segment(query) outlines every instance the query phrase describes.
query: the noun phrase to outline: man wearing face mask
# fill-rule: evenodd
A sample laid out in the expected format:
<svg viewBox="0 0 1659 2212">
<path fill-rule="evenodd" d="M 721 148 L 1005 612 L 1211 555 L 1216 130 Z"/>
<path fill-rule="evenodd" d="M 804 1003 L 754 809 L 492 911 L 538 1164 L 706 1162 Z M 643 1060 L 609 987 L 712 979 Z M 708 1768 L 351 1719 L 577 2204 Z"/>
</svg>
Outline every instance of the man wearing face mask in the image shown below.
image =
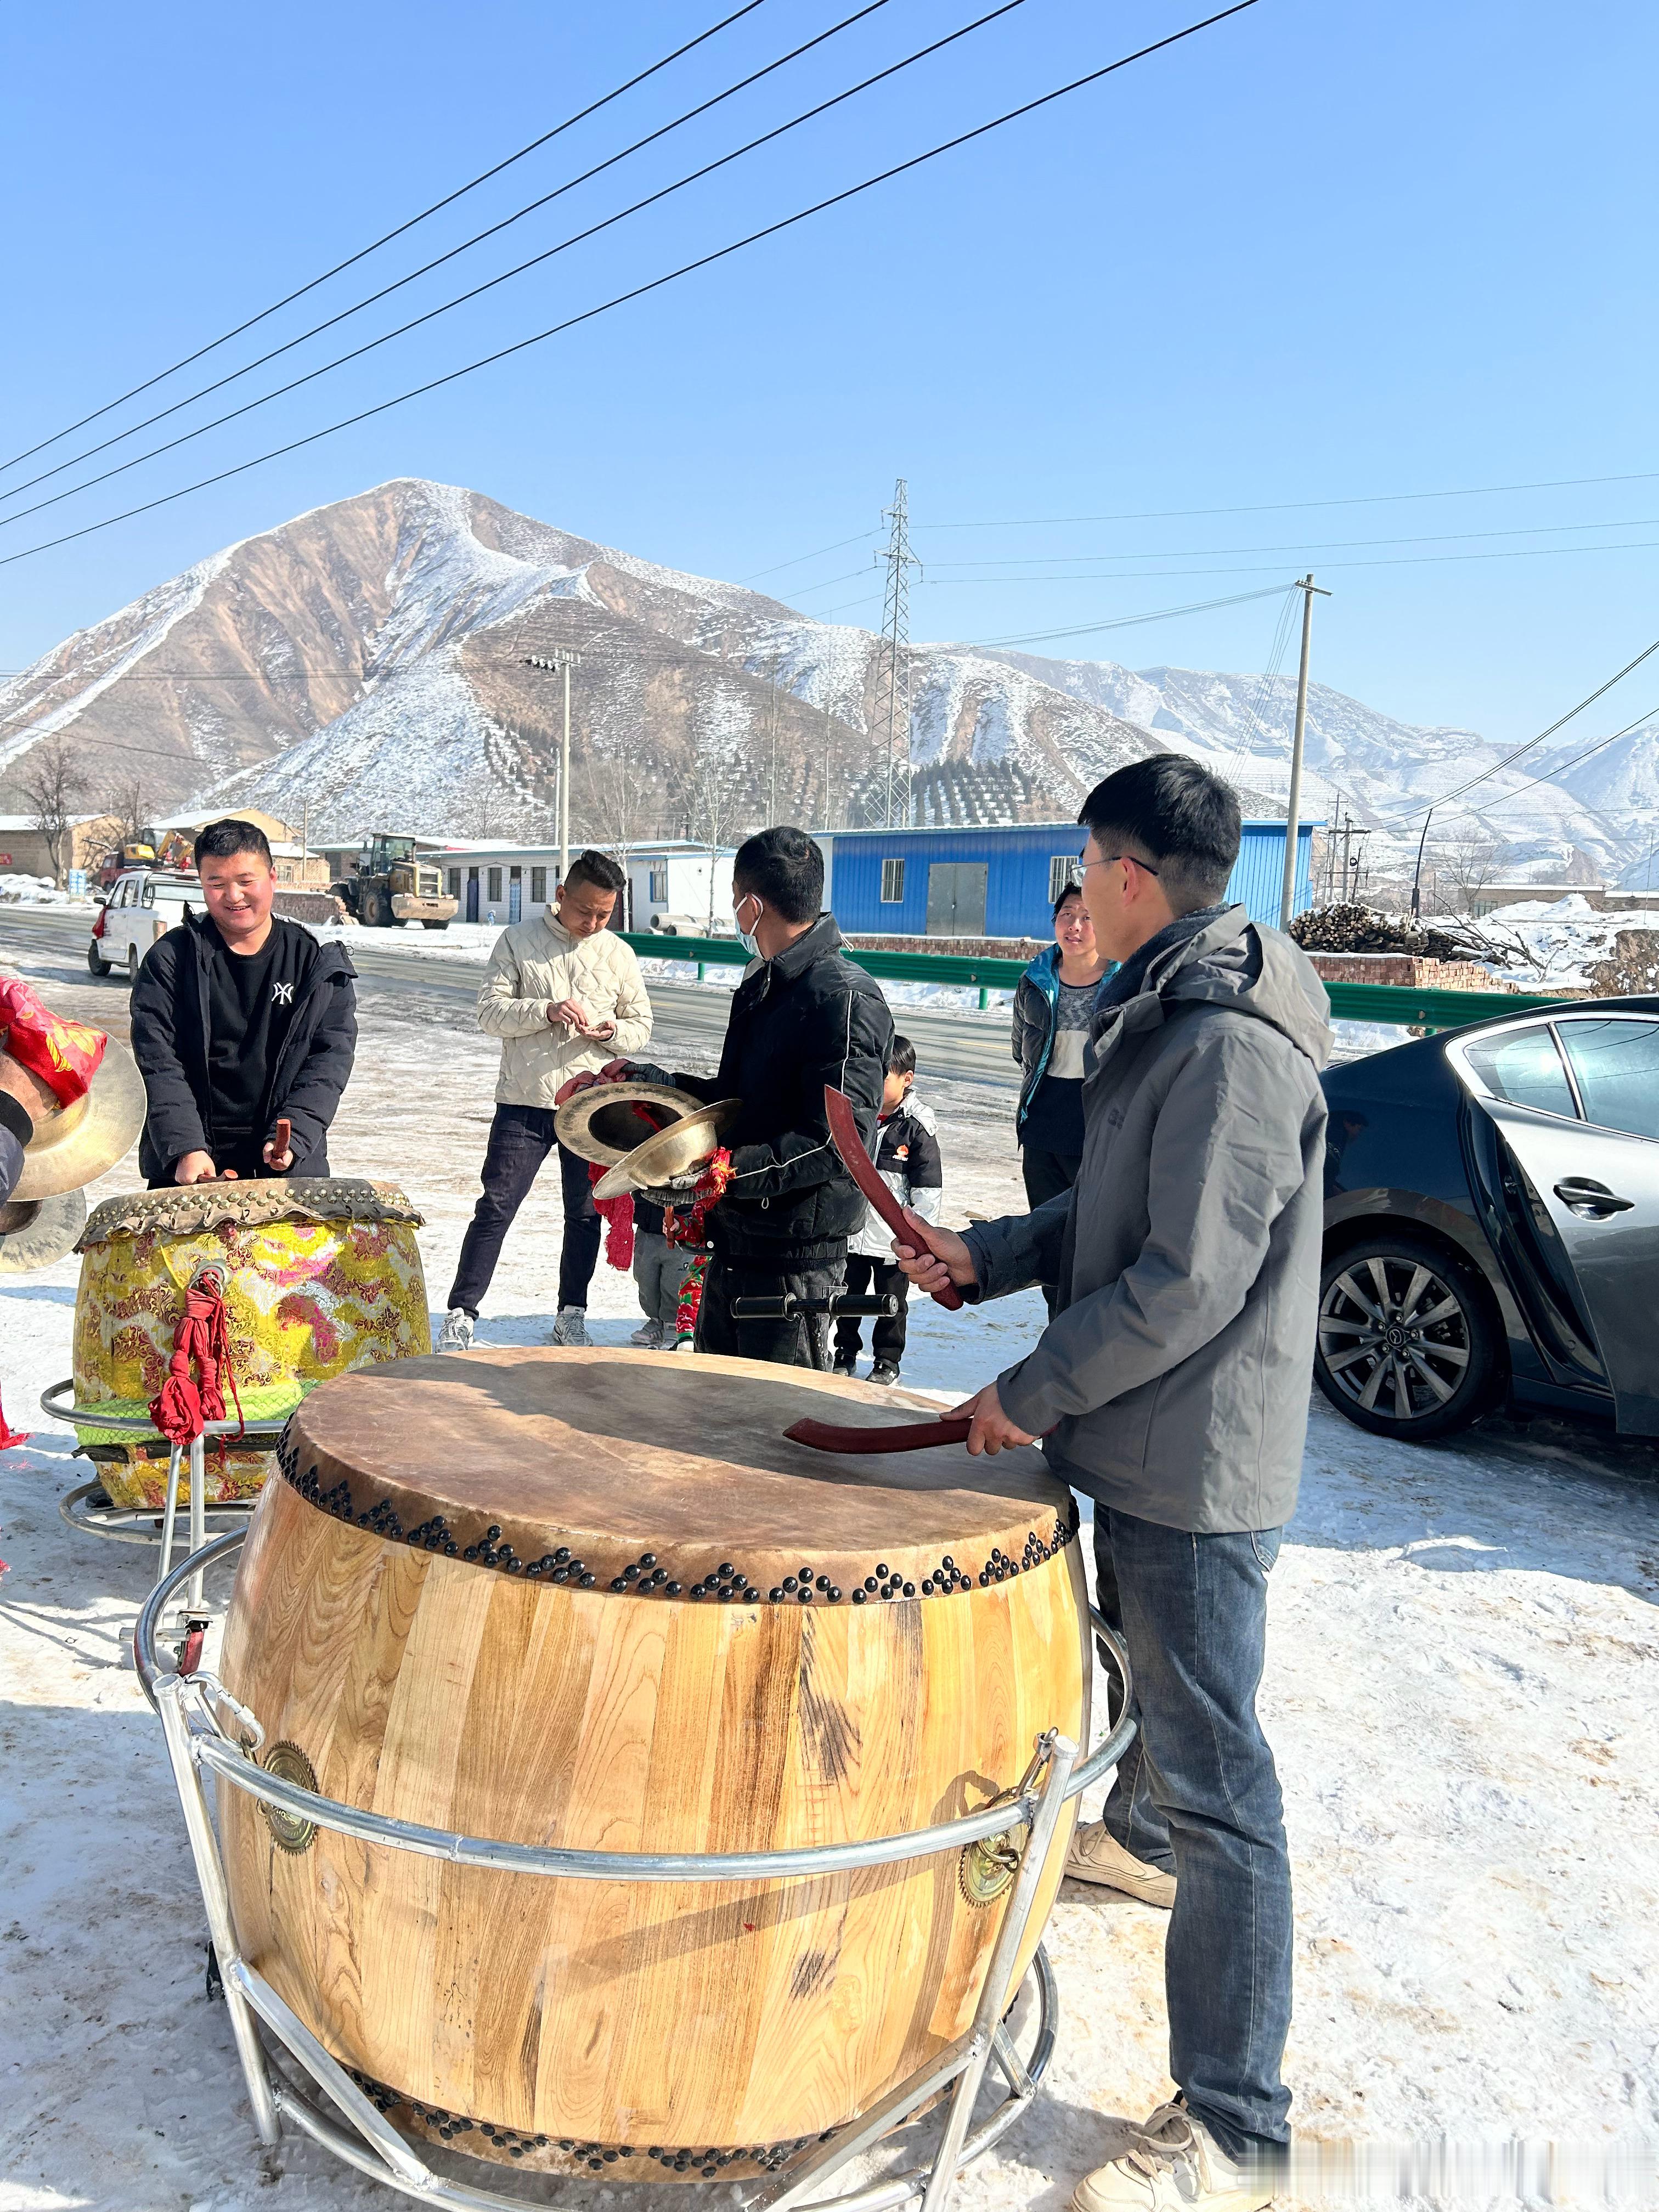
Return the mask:
<svg viewBox="0 0 1659 2212">
<path fill-rule="evenodd" d="M 834 1151 L 823 1108 L 826 1083 L 846 1092 L 866 1142 L 877 1120 L 893 1033 L 891 1016 L 877 982 L 846 958 L 834 916 L 822 910 L 824 866 L 817 842 L 798 828 L 779 826 L 747 839 L 734 856 L 734 921 L 752 961 L 734 995 L 719 1070 L 712 1079 L 612 1061 L 605 1073 L 670 1081 L 708 1102 L 738 1097 L 742 1115 L 727 1133 L 732 1177 L 708 1219 L 714 1250 L 698 1314 L 696 1351 L 828 1369 L 829 1324 L 825 1317 L 768 1321 L 735 1318 L 732 1301 L 747 1297 L 826 1297 L 844 1274 L 848 1236 L 861 1220 L 865 1202 Z"/>
</svg>

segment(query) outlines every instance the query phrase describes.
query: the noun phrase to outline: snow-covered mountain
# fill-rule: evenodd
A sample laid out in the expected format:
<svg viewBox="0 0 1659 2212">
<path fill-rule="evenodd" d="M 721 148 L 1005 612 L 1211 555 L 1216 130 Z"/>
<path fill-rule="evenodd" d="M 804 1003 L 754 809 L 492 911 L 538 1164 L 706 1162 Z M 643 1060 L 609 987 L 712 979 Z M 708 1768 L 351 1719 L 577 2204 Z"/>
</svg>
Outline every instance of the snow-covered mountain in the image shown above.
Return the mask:
<svg viewBox="0 0 1659 2212">
<path fill-rule="evenodd" d="M 154 814 L 196 800 L 265 807 L 331 840 L 377 826 L 460 836 L 546 835 L 554 811 L 562 681 L 526 660 L 562 647 L 580 655 L 572 685 L 572 823 L 581 836 L 608 840 L 681 830 L 726 840 L 765 818 L 848 821 L 884 818 L 888 669 L 884 643 L 866 629 L 817 622 L 759 592 L 669 568 L 554 528 L 460 488 L 401 478 L 222 550 L 60 646 L 0 690 L 0 808 L 22 805 L 17 787 L 33 747 L 61 734 L 84 771 L 89 805 L 137 779 Z M 908 660 L 914 811 L 924 822 L 1069 817 L 1093 781 L 1126 761 L 1174 747 L 1218 766 L 1240 787 L 1248 811 L 1283 811 L 1294 699 L 1291 680 L 1054 659 L 945 643 L 914 646 Z M 1574 744 L 1498 773 L 1436 821 L 1434 833 L 1491 840 L 1508 872 L 1607 873 L 1649 865 L 1659 792 L 1659 723 L 1579 763 Z M 1305 807 L 1328 813 L 1340 801 L 1374 830 L 1373 859 L 1414 848 L 1419 806 L 1496 763 L 1501 750 L 1471 731 L 1411 726 L 1318 684 L 1310 690 Z"/>
<path fill-rule="evenodd" d="M 865 630 L 813 622 L 758 592 L 675 571 L 559 531 L 458 488 L 400 479 L 232 547 L 57 648 L 0 691 L 0 792 L 43 737 L 62 733 L 82 758 L 93 791 L 138 775 L 156 811 L 202 798 L 270 809 L 325 840 L 375 824 L 460 836 L 545 831 L 554 807 L 562 684 L 526 659 L 562 646 L 580 656 L 572 690 L 572 821 L 586 836 L 637 836 L 688 825 L 724 837 L 766 817 L 820 820 L 860 818 L 884 803 L 886 662 L 880 641 Z M 971 650 L 917 648 L 908 659 L 915 799 L 925 819 L 967 820 L 1069 814 L 1100 774 L 1158 748 L 1146 732 Z"/>
<path fill-rule="evenodd" d="M 1467 729 L 1407 725 L 1322 684 L 1310 684 L 1303 810 L 1334 817 L 1339 806 L 1374 832 L 1376 872 L 1387 854 L 1397 866 L 1414 854 L 1425 806 L 1480 775 L 1486 780 L 1435 813 L 1431 836 L 1492 844 L 1504 872 L 1559 880 L 1579 853 L 1579 874 L 1613 880 L 1645 853 L 1659 805 L 1659 722 L 1638 731 L 1575 767 L 1592 733 L 1498 769 L 1505 749 Z M 1005 657 L 1035 678 L 1149 729 L 1170 748 L 1188 750 L 1245 786 L 1272 795 L 1282 813 L 1287 790 L 1296 690 L 1294 678 L 1201 672 L 1164 666 L 1136 672 L 1107 662 L 1051 660 L 1012 653 Z"/>
</svg>

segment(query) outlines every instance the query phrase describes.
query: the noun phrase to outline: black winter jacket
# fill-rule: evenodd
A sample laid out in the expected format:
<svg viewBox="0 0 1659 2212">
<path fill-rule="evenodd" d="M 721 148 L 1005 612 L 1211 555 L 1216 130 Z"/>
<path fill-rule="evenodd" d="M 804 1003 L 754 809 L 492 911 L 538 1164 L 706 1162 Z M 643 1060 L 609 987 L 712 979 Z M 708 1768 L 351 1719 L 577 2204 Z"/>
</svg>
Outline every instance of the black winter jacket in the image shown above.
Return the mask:
<svg viewBox="0 0 1659 2212">
<path fill-rule="evenodd" d="M 208 1054 L 210 1034 L 209 965 L 212 954 L 207 918 L 191 914 L 158 940 L 143 962 L 131 999 L 132 1049 L 145 1081 L 149 1106 L 139 1151 L 140 1170 L 152 1182 L 170 1181 L 178 1160 L 194 1149 L 216 1155 Z M 293 1176 L 321 1177 L 329 1175 L 326 1134 L 351 1072 L 356 1035 L 353 965 L 343 946 L 319 942 L 296 997 L 293 1017 L 265 1089 L 265 1140 L 274 1136 L 277 1117 L 292 1122 Z M 299 925 L 276 919 L 274 929 L 298 929 Z"/>
<path fill-rule="evenodd" d="M 715 1249 L 730 1258 L 792 1265 L 841 1259 L 866 1203 L 834 1151 L 823 1109 L 823 1087 L 831 1084 L 849 1096 L 866 1146 L 876 1121 L 894 1031 L 890 1012 L 876 981 L 844 957 L 842 935 L 827 912 L 796 942 L 769 961 L 751 964 L 734 994 L 719 1071 L 713 1079 L 677 1073 L 671 1079 L 708 1102 L 737 1096 L 744 1110 L 728 1136 L 734 1177 L 709 1220 Z"/>
</svg>

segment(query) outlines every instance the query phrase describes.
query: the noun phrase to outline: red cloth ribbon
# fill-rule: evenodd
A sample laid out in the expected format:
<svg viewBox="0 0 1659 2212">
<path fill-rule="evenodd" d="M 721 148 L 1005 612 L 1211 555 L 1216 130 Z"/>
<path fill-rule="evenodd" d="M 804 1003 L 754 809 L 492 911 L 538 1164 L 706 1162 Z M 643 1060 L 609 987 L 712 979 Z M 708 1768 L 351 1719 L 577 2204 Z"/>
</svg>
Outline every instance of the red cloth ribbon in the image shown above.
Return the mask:
<svg viewBox="0 0 1659 2212">
<path fill-rule="evenodd" d="M 699 1245 L 704 1242 L 706 1216 L 723 1194 L 733 1174 L 729 1150 L 717 1150 L 702 1170 L 694 1187 L 691 1204 L 683 1216 L 671 1205 L 664 1209 L 664 1235 L 670 1243 Z"/>
<path fill-rule="evenodd" d="M 676 1337 L 694 1335 L 710 1255 L 707 1250 L 698 1252 L 689 1264 L 682 1285 L 676 1316 Z"/>
<path fill-rule="evenodd" d="M 185 1311 L 177 1325 L 167 1376 L 149 1409 L 158 1432 L 172 1444 L 187 1446 L 204 1432 L 206 1423 L 226 1419 L 222 1376 L 229 1385 L 240 1421 L 246 1426 L 229 1358 L 228 1317 L 224 1302 L 224 1278 L 219 1268 L 204 1268 L 186 1288 Z"/>
<path fill-rule="evenodd" d="M 634 1204 L 631 1192 L 625 1192 L 610 1200 L 593 1199 L 594 1206 L 606 1224 L 605 1257 L 612 1268 L 625 1271 L 631 1267 L 635 1242 Z M 590 1182 L 596 1183 L 607 1170 L 601 1164 L 593 1163 L 589 1165 Z"/>
<path fill-rule="evenodd" d="M 62 1106 L 67 1106 L 85 1095 L 101 1062 L 107 1042 L 106 1035 L 86 1024 L 64 1019 L 47 1008 L 33 988 L 20 978 L 0 978 L 0 1024 L 7 1030 L 5 1047 L 10 1056 L 47 1085 Z"/>
<path fill-rule="evenodd" d="M 3 1408 L 0 1408 L 0 1451 L 28 1443 L 32 1432 L 14 1431 L 9 1428 L 6 1422 Z M 0 1563 L 0 1569 L 3 1569 L 3 1563 Z"/>
</svg>

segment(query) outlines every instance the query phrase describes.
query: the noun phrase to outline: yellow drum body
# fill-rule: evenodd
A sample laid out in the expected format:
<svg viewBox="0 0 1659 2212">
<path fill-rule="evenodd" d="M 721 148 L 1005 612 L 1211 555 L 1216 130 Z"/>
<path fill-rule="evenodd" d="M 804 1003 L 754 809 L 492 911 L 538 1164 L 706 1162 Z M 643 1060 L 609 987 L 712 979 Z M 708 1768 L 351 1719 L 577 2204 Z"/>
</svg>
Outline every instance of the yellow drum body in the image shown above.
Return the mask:
<svg viewBox="0 0 1659 2212">
<path fill-rule="evenodd" d="M 783 1437 L 803 1413 L 881 1422 L 932 1404 L 801 1370 L 598 1350 L 483 1352 L 365 1370 L 316 1391 L 293 1419 L 242 1559 L 224 1636 L 222 1678 L 260 1718 L 270 1770 L 374 1814 L 488 1838 L 622 1852 L 763 1852 L 908 1833 L 978 1809 L 1020 1780 L 1045 1728 L 1087 1741 L 1090 1645 L 1073 1503 L 1030 1449 L 974 1462 L 960 1448 L 829 1458 Z M 866 2110 L 968 2027 L 1012 1892 L 1012 1872 L 979 1846 L 823 1878 L 645 1886 L 494 1873 L 308 1827 L 227 1788 L 218 1814 L 241 1951 L 402 2128 L 487 2160 L 628 2179 L 744 2179 Z M 1025 1941 L 1029 1960 L 1060 1877 L 1071 1818 L 1054 1836 Z"/>
<path fill-rule="evenodd" d="M 415 1231 L 422 1219 L 396 1187 L 345 1178 L 191 1187 L 143 1193 L 106 1201 L 89 1218 L 79 1246 L 82 1257 L 75 1318 L 73 1370 L 76 1407 L 107 1404 L 112 1413 L 142 1418 L 165 1380 L 188 1283 L 205 1263 L 225 1267 L 230 1364 L 243 1415 L 251 1421 L 284 1417 L 315 1384 L 362 1365 L 431 1351 L 426 1285 Z M 159 1507 L 164 1498 L 167 1453 L 130 1432 L 81 1425 L 80 1443 L 97 1448 L 98 1472 L 113 1504 Z M 210 1503 L 252 1495 L 275 1465 L 270 1449 L 210 1442 L 206 1460 Z M 237 1406 L 225 1387 L 226 1413 L 234 1419 Z"/>
</svg>

